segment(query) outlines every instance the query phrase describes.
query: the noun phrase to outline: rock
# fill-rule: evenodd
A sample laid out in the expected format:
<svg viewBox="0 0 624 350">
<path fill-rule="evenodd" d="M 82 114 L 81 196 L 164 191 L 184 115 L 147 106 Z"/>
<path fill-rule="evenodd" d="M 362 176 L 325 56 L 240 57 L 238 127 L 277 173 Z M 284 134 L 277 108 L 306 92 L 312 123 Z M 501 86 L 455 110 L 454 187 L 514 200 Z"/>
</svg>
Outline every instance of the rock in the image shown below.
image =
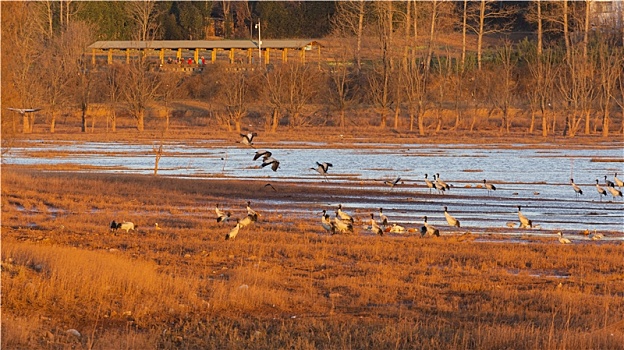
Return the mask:
<svg viewBox="0 0 624 350">
<path fill-rule="evenodd" d="M 81 336 L 81 334 L 75 329 L 70 329 L 66 331 L 66 334 L 76 337 L 76 338 L 80 338 Z"/>
</svg>

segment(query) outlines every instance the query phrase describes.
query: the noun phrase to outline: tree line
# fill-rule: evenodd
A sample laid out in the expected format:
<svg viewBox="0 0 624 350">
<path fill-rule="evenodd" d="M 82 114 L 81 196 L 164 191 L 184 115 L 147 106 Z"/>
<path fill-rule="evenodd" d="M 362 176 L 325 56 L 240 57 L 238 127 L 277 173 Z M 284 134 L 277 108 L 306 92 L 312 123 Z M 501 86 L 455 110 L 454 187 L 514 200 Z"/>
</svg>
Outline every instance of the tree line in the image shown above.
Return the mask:
<svg viewBox="0 0 624 350">
<path fill-rule="evenodd" d="M 545 137 L 556 133 L 568 136 L 598 134 L 608 138 L 610 131 L 624 132 L 623 30 L 614 26 L 597 27 L 590 2 L 562 2 L 435 1 L 373 2 L 354 0 L 327 3 L 233 2 L 3 2 L 2 27 L 2 104 L 23 107 L 42 106 L 46 126 L 52 134 L 60 117 L 78 109 L 83 132 L 89 131 L 88 121 L 102 115 L 114 133 L 119 112 L 134 119 L 137 130 L 144 131 L 146 114 L 155 104 L 167 130 L 174 100 L 189 99 L 211 103 L 214 122 L 229 130 L 241 130 L 243 119 L 251 114 L 265 115 L 265 130 L 276 132 L 278 128 L 328 125 L 345 129 L 365 124 L 426 134 L 443 130 L 476 132 L 493 128 L 504 134 L 520 130 Z M 206 38 L 216 26 L 205 25 L 220 11 L 226 34 L 233 38 L 250 37 L 254 20 L 261 17 L 263 37 L 308 36 L 304 19 L 317 20 L 332 57 L 317 64 L 290 62 L 252 69 L 234 69 L 228 64 L 207 65 L 201 74 L 188 75 L 154 68 L 147 57 L 139 55 L 128 64 L 117 63 L 93 68 L 86 47 L 98 38 L 151 40 L 171 37 Z M 2 110 L 3 132 L 31 132 L 36 115 L 25 115 L 21 121 Z M 518 28 L 531 31 L 523 34 L 524 40 L 516 40 Z M 283 27 L 293 32 L 270 33 Z M 107 106 L 96 111 L 93 106 Z"/>
</svg>

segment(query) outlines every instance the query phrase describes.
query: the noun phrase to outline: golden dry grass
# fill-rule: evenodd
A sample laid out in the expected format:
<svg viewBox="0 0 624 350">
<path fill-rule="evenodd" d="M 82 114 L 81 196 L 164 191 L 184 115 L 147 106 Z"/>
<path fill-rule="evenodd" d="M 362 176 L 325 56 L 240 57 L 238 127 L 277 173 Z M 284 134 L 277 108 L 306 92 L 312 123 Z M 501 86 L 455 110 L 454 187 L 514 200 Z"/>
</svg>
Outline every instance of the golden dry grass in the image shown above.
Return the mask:
<svg viewBox="0 0 624 350">
<path fill-rule="evenodd" d="M 286 215 L 280 217 L 256 201 L 269 193 L 247 189 L 261 186 L 252 182 L 179 179 L 144 176 L 49 172 L 4 166 L 2 174 L 2 348 L 54 348 L 134 349 L 155 348 L 302 349 L 325 348 L 513 349 L 541 348 L 619 349 L 624 342 L 624 245 L 617 243 L 560 245 L 540 239 L 521 245 L 502 238 L 487 243 L 450 236 L 433 239 L 391 236 L 377 237 L 362 233 L 352 236 L 327 236 L 317 220 L 304 220 Z M 212 209 L 216 202 L 234 210 L 234 216 L 240 217 L 249 198 L 262 215 L 258 223 L 244 229 L 234 241 L 223 240 L 233 224 L 217 224 Z M 140 226 L 137 233 L 110 233 L 108 223 L 112 220 L 132 220 Z M 275 196 L 312 196 L 315 190 L 294 185 L 282 187 Z M 79 339 L 65 332 L 76 328 L 82 335 Z M 317 210 L 313 197 L 308 205 L 311 212 Z M 156 231 L 155 221 L 163 228 Z"/>
</svg>

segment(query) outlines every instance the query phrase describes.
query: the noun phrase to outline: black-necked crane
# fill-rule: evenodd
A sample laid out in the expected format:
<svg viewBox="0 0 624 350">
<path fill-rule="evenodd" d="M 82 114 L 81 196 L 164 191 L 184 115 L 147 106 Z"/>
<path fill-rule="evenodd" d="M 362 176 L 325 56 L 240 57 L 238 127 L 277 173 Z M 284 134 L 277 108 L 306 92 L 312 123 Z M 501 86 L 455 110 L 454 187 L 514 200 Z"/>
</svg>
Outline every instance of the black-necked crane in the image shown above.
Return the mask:
<svg viewBox="0 0 624 350">
<path fill-rule="evenodd" d="M 257 221 L 257 219 L 259 215 L 256 211 L 252 209 L 250 205 L 251 205 L 250 201 L 247 201 L 246 208 L 248 216 L 250 216 L 256 220 L 253 221 Z"/>
<path fill-rule="evenodd" d="M 385 179 L 384 184 L 388 185 L 392 189 L 400 182 L 401 178 L 402 177 L 397 177 L 397 178 L 391 181 L 390 180 L 386 180 Z"/>
<path fill-rule="evenodd" d="M 383 208 L 379 208 L 379 211 L 380 221 L 383 226 L 387 226 L 388 224 L 388 219 L 386 215 L 384 214 L 383 213 Z"/>
<path fill-rule="evenodd" d="M 267 150 L 259 150 L 257 151 L 256 151 L 254 156 L 253 159 L 254 161 L 260 158 L 261 157 L 265 160 L 271 157 L 273 153 Z"/>
<path fill-rule="evenodd" d="M 239 232 L 239 231 L 241 227 L 239 223 L 237 221 L 237 223 L 225 237 L 225 240 L 227 240 L 235 238 Z"/>
<path fill-rule="evenodd" d="M 14 111 L 18 113 L 23 116 L 24 115 L 27 113 L 31 113 L 39 111 L 42 108 L 6 108 L 9 110 Z"/>
<path fill-rule="evenodd" d="M 272 157 L 267 157 L 269 158 L 264 159 L 262 165 L 261 165 L 263 168 L 270 165 L 272 170 L 275 172 L 276 172 L 279 167 L 280 163 L 279 161 Z"/>
<path fill-rule="evenodd" d="M 592 240 L 599 240 L 603 238 L 605 236 L 601 233 L 597 233 L 595 229 L 594 232 L 595 233 L 590 234 L 589 237 Z"/>
<path fill-rule="evenodd" d="M 427 216 L 424 216 L 423 219 L 424 220 L 424 224 L 421 228 L 421 237 L 426 235 L 429 236 L 435 236 L 439 237 L 440 235 L 439 230 L 433 226 L 427 223 Z"/>
<path fill-rule="evenodd" d="M 331 234 L 333 235 L 335 232 L 335 225 L 331 221 L 329 214 L 327 214 L 326 209 L 322 211 L 321 223 L 323 228 Z"/>
<path fill-rule="evenodd" d="M 370 220 L 371 230 L 372 232 L 378 235 L 383 236 L 383 231 L 374 218 L 374 214 L 372 213 L 370 214 L 371 218 Z"/>
<path fill-rule="evenodd" d="M 597 178 L 596 180 L 596 189 L 599 194 L 600 200 L 602 200 L 602 196 L 604 195 L 605 196 L 607 195 L 607 191 L 600 186 L 599 184 L 599 180 Z"/>
<path fill-rule="evenodd" d="M 613 196 L 613 200 L 615 200 L 616 197 L 623 197 L 622 192 L 614 187 L 607 187 L 607 189 L 611 194 Z"/>
<path fill-rule="evenodd" d="M 569 244 L 572 242 L 567 238 L 563 237 L 563 233 L 560 231 L 557 233 L 559 237 L 558 239 L 560 243 L 565 244 Z"/>
<path fill-rule="evenodd" d="M 238 226 L 239 224 L 241 228 L 243 228 L 252 224 L 252 223 L 257 221 L 257 216 L 251 215 L 247 215 L 242 219 L 238 220 Z"/>
<path fill-rule="evenodd" d="M 431 193 L 431 189 L 435 188 L 434 187 L 434 186 L 433 182 L 428 179 L 428 174 L 425 174 L 424 179 L 425 177 L 425 183 L 428 188 L 429 188 L 429 193 Z"/>
<path fill-rule="evenodd" d="M 449 214 L 447 210 L 447 206 L 444 206 L 444 215 L 449 225 L 453 227 L 460 227 L 460 221 L 455 218 Z"/>
<path fill-rule="evenodd" d="M 495 191 L 496 189 L 495 185 L 488 183 L 485 179 L 483 180 L 484 186 L 488 192 L 489 195 L 490 193 L 490 191 Z"/>
<path fill-rule="evenodd" d="M 605 186 L 610 187 L 615 187 L 615 183 L 607 179 L 607 175 L 604 176 L 605 182 Z"/>
<path fill-rule="evenodd" d="M 577 197 L 579 196 L 577 195 L 583 195 L 583 192 L 581 188 L 575 184 L 573 179 L 571 177 L 570 181 L 571 185 L 575 192 Z"/>
<path fill-rule="evenodd" d="M 217 216 L 216 221 L 219 223 L 228 221 L 231 215 L 231 213 L 222 211 L 219 207 L 219 204 L 216 204 L 215 211 L 215 212 Z"/>
<path fill-rule="evenodd" d="M 441 183 L 437 181 L 437 179 L 436 175 L 433 175 L 434 180 L 433 184 L 436 190 L 440 193 L 444 194 L 446 187 L 441 184 Z"/>
<path fill-rule="evenodd" d="M 622 188 L 624 186 L 624 182 L 617 177 L 617 173 L 615 173 L 614 177 L 614 181 L 616 185 L 620 188 Z"/>
<path fill-rule="evenodd" d="M 241 143 L 253 147 L 253 140 L 256 135 L 257 137 L 257 133 L 253 132 L 245 134 L 240 134 L 240 135 L 242 138 Z"/>
<path fill-rule="evenodd" d="M 349 214 L 345 213 L 342 209 L 342 205 L 340 204 L 339 203 L 338 208 L 336 211 L 336 215 L 340 220 L 347 221 L 353 224 L 354 220 Z"/>
<path fill-rule="evenodd" d="M 327 181 L 328 181 L 327 176 L 328 175 L 326 175 L 329 169 L 329 167 L 333 167 L 333 164 L 326 162 L 321 163 L 317 162 L 316 161 L 317 166 L 318 167 L 314 168 L 315 167 L 309 168 L 316 171 L 320 174 L 324 176 Z"/>
<path fill-rule="evenodd" d="M 436 173 L 437 177 L 436 180 L 439 184 L 445 188 L 445 190 L 450 190 L 450 185 L 449 185 L 440 178 L 440 174 L 438 173 Z"/>
<path fill-rule="evenodd" d="M 520 228 L 533 228 L 532 221 L 527 218 L 521 211 L 521 206 L 517 206 L 518 210 L 518 216 L 520 223 Z"/>
<path fill-rule="evenodd" d="M 353 231 L 353 225 L 350 221 L 345 221 L 336 216 L 334 219 L 334 225 L 336 233 L 352 233 Z"/>
</svg>

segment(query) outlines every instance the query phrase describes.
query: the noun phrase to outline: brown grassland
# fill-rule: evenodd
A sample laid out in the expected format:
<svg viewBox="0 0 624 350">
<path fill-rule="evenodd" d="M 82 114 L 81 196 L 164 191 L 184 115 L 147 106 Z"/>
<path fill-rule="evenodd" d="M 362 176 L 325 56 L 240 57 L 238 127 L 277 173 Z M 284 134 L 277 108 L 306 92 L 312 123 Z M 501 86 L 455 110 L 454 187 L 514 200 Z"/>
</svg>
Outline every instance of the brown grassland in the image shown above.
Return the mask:
<svg viewBox="0 0 624 350">
<path fill-rule="evenodd" d="M 323 195 L 313 187 L 285 182 L 274 192 L 253 181 L 194 179 L 70 172 L 48 172 L 26 167 L 2 166 L 2 349 L 185 349 L 205 348 L 241 349 L 390 348 L 445 349 L 621 349 L 624 341 L 624 245 L 620 242 L 561 245 L 554 239 L 535 238 L 522 245 L 492 234 L 490 242 L 463 240 L 455 233 L 436 238 L 422 238 L 418 235 L 377 237 L 359 228 L 354 236 L 326 235 L 318 220 L 305 220 L 262 205 L 262 198 L 292 202 L 315 213 Z M 223 240 L 233 223 L 216 224 L 213 209 L 216 202 L 232 209 L 234 218 L 244 215 L 244 203 L 250 199 L 261 214 L 258 222 L 242 230 L 234 240 Z M 112 220 L 132 220 L 140 226 L 137 231 L 111 233 L 107 224 Z M 335 201 L 346 200 L 351 193 L 335 189 Z M 71 328 L 81 333 L 79 337 L 71 334 Z M 355 213 L 360 221 L 366 213 Z"/>
</svg>

